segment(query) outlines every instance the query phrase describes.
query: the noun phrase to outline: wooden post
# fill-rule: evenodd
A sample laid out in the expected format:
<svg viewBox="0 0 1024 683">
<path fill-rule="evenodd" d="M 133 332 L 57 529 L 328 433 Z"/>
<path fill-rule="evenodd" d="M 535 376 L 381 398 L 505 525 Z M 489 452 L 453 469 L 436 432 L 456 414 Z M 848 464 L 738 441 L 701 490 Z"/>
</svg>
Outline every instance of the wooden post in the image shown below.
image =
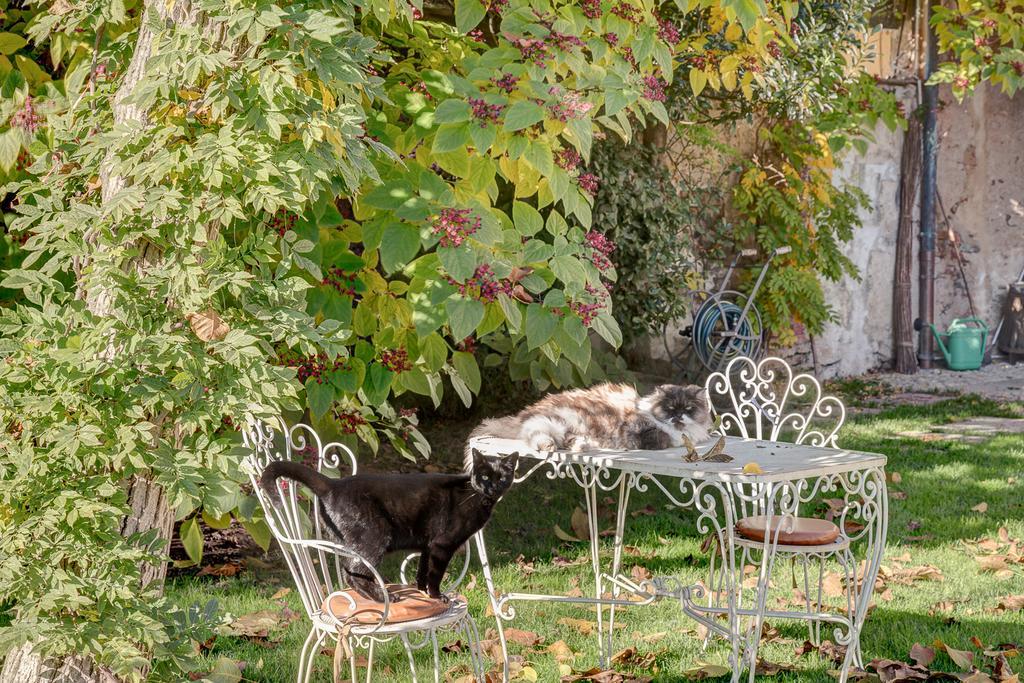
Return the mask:
<svg viewBox="0 0 1024 683">
<path fill-rule="evenodd" d="M 894 272 L 893 308 L 894 368 L 898 373 L 909 374 L 916 373 L 918 366 L 914 340 L 912 287 L 913 245 L 913 213 L 916 202 L 922 151 L 920 118 L 916 115 L 910 117 L 902 148 L 900 179 L 899 211 Z"/>
</svg>

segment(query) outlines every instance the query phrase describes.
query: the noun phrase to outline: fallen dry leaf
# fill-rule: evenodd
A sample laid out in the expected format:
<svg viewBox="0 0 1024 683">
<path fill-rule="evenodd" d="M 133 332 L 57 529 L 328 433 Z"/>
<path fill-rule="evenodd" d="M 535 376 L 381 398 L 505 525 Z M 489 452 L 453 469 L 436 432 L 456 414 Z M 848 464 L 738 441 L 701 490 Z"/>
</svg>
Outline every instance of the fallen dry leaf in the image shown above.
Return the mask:
<svg viewBox="0 0 1024 683">
<path fill-rule="evenodd" d="M 1020 595 L 1010 595 L 1000 598 L 996 609 L 1002 611 L 1013 611 L 1024 610 L 1024 594 Z"/>
<path fill-rule="evenodd" d="M 971 510 L 980 513 L 985 513 L 988 508 L 988 503 L 984 501 L 972 507 Z"/>
<path fill-rule="evenodd" d="M 963 670 L 968 670 L 973 666 L 974 654 L 973 652 L 951 648 L 942 641 L 937 639 L 934 643 L 935 649 L 945 651 L 952 661 Z"/>
<path fill-rule="evenodd" d="M 744 474 L 748 474 L 755 475 L 764 473 L 763 469 L 755 462 L 751 462 L 743 465 L 742 471 Z"/>
<path fill-rule="evenodd" d="M 564 640 L 557 640 L 546 648 L 545 651 L 553 655 L 558 663 L 565 663 L 571 661 L 575 658 L 575 655 Z"/>
<path fill-rule="evenodd" d="M 565 531 L 556 523 L 553 527 L 553 531 L 555 535 L 559 540 L 567 542 L 581 542 L 582 539 L 578 538 L 571 535 Z"/>
<path fill-rule="evenodd" d="M 243 637 L 262 640 L 268 639 L 271 633 L 285 628 L 291 623 L 299 618 L 299 614 L 286 607 L 279 610 L 271 609 L 262 610 L 237 617 L 217 630 L 224 635 Z"/>
<path fill-rule="evenodd" d="M 1007 557 L 1003 555 L 987 555 L 983 556 L 976 556 L 975 559 L 979 567 L 983 571 L 991 571 L 995 572 L 1007 569 Z"/>
<path fill-rule="evenodd" d="M 917 643 L 915 643 L 912 647 L 909 654 L 911 659 L 919 666 L 928 667 L 934 659 L 936 655 L 935 650 Z"/>
<path fill-rule="evenodd" d="M 506 628 L 504 632 L 507 640 L 524 646 L 529 647 L 539 644 L 542 638 L 533 632 L 520 630 L 513 628 Z"/>
<path fill-rule="evenodd" d="M 774 676 L 783 671 L 792 671 L 797 670 L 795 666 L 787 664 L 781 664 L 758 658 L 755 668 L 756 675 L 761 676 Z"/>
<path fill-rule="evenodd" d="M 652 575 L 650 571 L 644 567 L 639 565 L 634 565 L 630 570 L 630 575 L 634 582 L 639 583 L 643 581 L 651 579 Z"/>
<path fill-rule="evenodd" d="M 648 504 L 642 508 L 635 510 L 630 513 L 631 517 L 636 518 L 642 516 L 648 516 L 655 515 L 657 511 L 652 505 Z"/>
<path fill-rule="evenodd" d="M 237 562 L 229 562 L 223 564 L 203 566 L 198 575 L 207 575 L 225 577 L 232 577 L 239 573 L 242 569 L 241 563 Z"/>
<path fill-rule="evenodd" d="M 292 590 L 288 587 L 283 587 L 278 590 L 271 596 L 271 600 L 277 600 L 282 598 L 289 594 Z"/>
<path fill-rule="evenodd" d="M 581 508 L 577 506 L 572 513 L 570 525 L 576 537 L 582 540 L 590 540 L 590 535 L 589 520 Z"/>
<path fill-rule="evenodd" d="M 692 680 L 702 680 L 721 677 L 731 673 L 731 669 L 720 665 L 703 663 L 699 663 L 694 666 L 684 671 L 683 676 Z"/>
<path fill-rule="evenodd" d="M 572 618 L 568 617 L 558 618 L 558 624 L 574 629 L 585 635 L 590 635 L 596 627 L 596 624 L 587 620 Z"/>
<path fill-rule="evenodd" d="M 900 472 L 892 471 L 889 476 L 890 482 L 894 484 L 898 484 L 902 482 L 902 478 Z"/>
</svg>

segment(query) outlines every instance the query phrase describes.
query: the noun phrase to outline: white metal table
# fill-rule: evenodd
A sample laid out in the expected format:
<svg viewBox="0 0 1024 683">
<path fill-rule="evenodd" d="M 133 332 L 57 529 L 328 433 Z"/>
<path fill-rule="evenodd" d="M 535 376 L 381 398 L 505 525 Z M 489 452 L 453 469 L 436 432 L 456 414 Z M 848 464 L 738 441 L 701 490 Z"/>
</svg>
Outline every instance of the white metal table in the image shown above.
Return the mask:
<svg viewBox="0 0 1024 683">
<path fill-rule="evenodd" d="M 471 445 L 486 455 L 500 456 L 518 452 L 521 458 L 517 484 L 540 470 L 550 479 L 570 479 L 584 489 L 591 544 L 591 563 L 595 581 L 594 597 L 579 597 L 497 592 L 494 585 L 482 532 L 476 540 L 505 658 L 506 681 L 508 668 L 502 622 L 515 618 L 514 601 L 570 602 L 597 605 L 597 631 L 602 665 L 610 658 L 616 606 L 639 605 L 666 597 L 678 599 L 685 614 L 730 641 L 734 682 L 745 668 L 753 679 L 761 627 L 766 616 L 800 619 L 834 624 L 836 643 L 847 647 L 840 681 L 845 682 L 850 665 L 862 665 L 859 638 L 884 550 L 888 517 L 884 455 L 829 448 L 727 437 L 724 452 L 733 457 L 731 463 L 685 462 L 680 448 L 657 451 L 603 451 L 579 453 L 536 453 L 520 441 L 483 437 L 472 440 Z M 842 538 L 863 549 L 865 560 L 860 574 L 854 565 L 845 578 L 856 585 L 849 611 L 842 613 L 767 611 L 766 604 L 770 573 L 779 548 L 779 535 L 803 505 L 826 493 L 842 498 L 846 505 L 836 521 L 841 529 L 856 529 Z M 723 601 L 700 585 L 686 586 L 673 576 L 636 582 L 620 573 L 629 496 L 632 491 L 646 492 L 652 484 L 674 505 L 697 510 L 697 532 L 714 535 L 723 567 Z M 737 548 L 735 521 L 753 513 L 781 517 L 783 522 L 761 542 L 756 597 L 752 607 L 742 607 L 743 553 Z M 609 571 L 603 571 L 599 552 L 598 495 L 602 492 L 618 491 L 613 556 Z M 743 468 L 753 462 L 761 472 L 748 474 Z"/>
</svg>

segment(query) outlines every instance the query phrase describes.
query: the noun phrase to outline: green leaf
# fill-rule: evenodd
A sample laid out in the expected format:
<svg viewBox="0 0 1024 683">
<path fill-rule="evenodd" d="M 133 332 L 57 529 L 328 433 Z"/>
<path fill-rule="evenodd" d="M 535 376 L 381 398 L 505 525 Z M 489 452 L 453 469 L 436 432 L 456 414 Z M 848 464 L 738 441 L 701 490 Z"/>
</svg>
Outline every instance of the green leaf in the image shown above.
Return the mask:
<svg viewBox="0 0 1024 683">
<path fill-rule="evenodd" d="M 262 518 L 248 520 L 244 519 L 240 520 L 242 525 L 261 549 L 262 548 L 266 552 L 269 548 L 272 536 L 270 528 Z"/>
<path fill-rule="evenodd" d="M 522 322 L 522 314 L 519 307 L 520 303 L 503 293 L 499 294 L 498 301 L 510 330 L 515 333 L 519 332 Z"/>
<path fill-rule="evenodd" d="M 312 413 L 315 418 L 320 418 L 324 416 L 332 406 L 335 394 L 333 386 L 329 383 L 325 381 L 321 383 L 320 378 L 310 376 L 305 383 L 307 403 Z"/>
<path fill-rule="evenodd" d="M 603 312 L 594 319 L 592 326 L 595 331 L 606 341 L 617 349 L 622 343 L 622 334 L 617 322 L 611 314 L 607 312 Z"/>
<path fill-rule="evenodd" d="M 486 8 L 480 0 L 455 0 L 455 18 L 456 26 L 461 33 L 467 33 L 475 28 L 483 19 L 486 13 Z"/>
<path fill-rule="evenodd" d="M 435 332 L 433 332 L 420 340 L 420 349 L 421 355 L 430 371 L 434 372 L 438 371 L 444 366 L 448 353 L 448 348 L 447 344 L 441 336 Z"/>
<path fill-rule="evenodd" d="M 437 108 L 434 115 L 434 122 L 440 124 L 466 122 L 471 118 L 471 108 L 468 102 L 458 99 L 449 99 L 442 102 Z"/>
<path fill-rule="evenodd" d="M 531 101 L 518 101 L 509 107 L 506 113 L 504 125 L 505 130 L 510 131 L 518 131 L 529 127 L 541 121 L 545 118 L 545 109 L 539 105 Z M 591 125 L 588 120 L 587 125 Z"/>
<path fill-rule="evenodd" d="M 473 394 L 479 393 L 481 386 L 481 377 L 479 368 L 476 359 L 472 353 L 458 351 L 452 354 L 452 363 L 455 370 Z"/>
<path fill-rule="evenodd" d="M 10 55 L 26 45 L 28 41 L 23 37 L 14 33 L 4 32 L 0 32 L 0 54 L 5 55 Z"/>
<path fill-rule="evenodd" d="M 211 528 L 220 530 L 228 528 L 231 522 L 231 512 L 226 512 L 218 517 L 213 515 L 204 509 L 202 512 L 202 520 Z"/>
<path fill-rule="evenodd" d="M 586 271 L 583 265 L 575 256 L 567 255 L 557 256 L 551 260 L 549 266 L 557 278 L 566 284 L 583 286 L 586 282 Z"/>
<path fill-rule="evenodd" d="M 605 96 L 604 113 L 608 116 L 612 116 L 637 100 L 637 94 L 633 91 L 620 88 L 610 89 L 605 91 Z"/>
<path fill-rule="evenodd" d="M 338 390 L 346 394 L 355 394 L 361 385 L 363 377 L 362 376 L 364 369 L 362 361 L 350 357 L 348 360 L 348 367 L 342 367 L 332 371 L 328 376 L 328 381 Z"/>
<path fill-rule="evenodd" d="M 528 347 L 531 350 L 538 348 L 551 338 L 558 323 L 558 320 L 553 313 L 539 304 L 534 303 L 527 306 L 525 329 Z"/>
<path fill-rule="evenodd" d="M 483 319 L 485 312 L 483 303 L 474 299 L 468 299 L 460 296 L 449 299 L 445 304 L 449 319 L 449 326 L 453 340 L 460 341 L 470 336 Z"/>
<path fill-rule="evenodd" d="M 485 335 L 499 328 L 505 321 L 505 317 L 500 305 L 492 302 L 485 305 L 485 316 L 483 320 L 477 327 L 477 334 L 481 336 Z"/>
<path fill-rule="evenodd" d="M 381 262 L 386 272 L 393 272 L 402 268 L 417 255 L 420 247 L 420 237 L 419 230 L 413 226 L 402 223 L 394 223 L 387 226 L 384 231 L 380 247 Z"/>
<path fill-rule="evenodd" d="M 477 256 L 475 252 L 470 246 L 464 244 L 457 247 L 438 247 L 437 253 L 442 265 L 447 273 L 458 282 L 463 282 L 474 275 L 477 264 Z"/>
<path fill-rule="evenodd" d="M 539 172 L 546 177 L 551 175 L 554 167 L 552 150 L 548 144 L 540 140 L 531 140 L 524 155 L 527 161 Z"/>
<path fill-rule="evenodd" d="M 521 201 L 514 201 L 512 213 L 514 222 L 516 229 L 521 235 L 527 236 L 531 236 L 542 230 L 544 223 L 542 216 L 535 208 Z"/>
<path fill-rule="evenodd" d="M 363 389 L 367 402 L 375 406 L 382 404 L 387 399 L 390 392 L 393 377 L 395 373 L 378 363 L 373 363 L 368 368 L 363 385 Z"/>
<path fill-rule="evenodd" d="M 471 140 L 469 132 L 469 124 L 465 123 L 447 123 L 440 126 L 434 138 L 432 149 L 433 154 L 440 154 L 457 150 L 464 150 L 469 144 Z"/>
<path fill-rule="evenodd" d="M 179 535 L 184 549 L 190 560 L 197 565 L 201 564 L 203 549 L 203 536 L 199 526 L 197 517 L 194 516 L 181 523 L 179 530 Z"/>
</svg>

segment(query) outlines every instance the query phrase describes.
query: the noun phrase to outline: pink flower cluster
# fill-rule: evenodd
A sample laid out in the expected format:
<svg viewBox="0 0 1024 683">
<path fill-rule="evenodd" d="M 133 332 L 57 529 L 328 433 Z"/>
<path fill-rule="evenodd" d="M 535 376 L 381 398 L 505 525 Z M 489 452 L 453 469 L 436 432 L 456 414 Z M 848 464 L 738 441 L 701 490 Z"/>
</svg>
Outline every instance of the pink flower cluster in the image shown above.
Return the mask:
<svg viewBox="0 0 1024 683">
<path fill-rule="evenodd" d="M 334 411 L 333 415 L 338 422 L 340 431 L 346 434 L 352 434 L 356 433 L 358 427 L 367 424 L 366 420 L 360 413 L 353 411 Z"/>
<path fill-rule="evenodd" d="M 659 39 L 660 38 L 671 46 L 678 44 L 681 38 L 681 32 L 675 24 L 668 20 L 658 18 L 659 27 L 658 32 Z"/>
<path fill-rule="evenodd" d="M 496 278 L 490 264 L 482 264 L 475 269 L 473 276 L 463 283 L 459 283 L 449 277 L 449 282 L 457 287 L 460 294 L 466 297 L 478 299 L 486 303 L 495 301 L 501 293 L 511 296 L 514 285 L 509 281 Z"/>
<path fill-rule="evenodd" d="M 650 75 L 643 79 L 645 87 L 644 96 L 647 100 L 662 102 L 666 101 L 665 85 L 657 75 Z"/>
<path fill-rule="evenodd" d="M 522 60 L 531 62 L 538 67 L 544 68 L 548 59 L 550 58 L 550 50 L 544 40 L 528 38 L 518 38 L 511 41 L 519 49 Z"/>
<path fill-rule="evenodd" d="M 581 8 L 585 16 L 592 19 L 599 18 L 601 14 L 600 0 L 582 0 L 581 4 Z"/>
<path fill-rule="evenodd" d="M 624 1 L 616 4 L 611 10 L 611 13 L 634 24 L 639 24 L 641 20 L 640 10 L 636 7 Z"/>
<path fill-rule="evenodd" d="M 481 218 L 472 215 L 471 209 L 445 208 L 432 220 L 432 233 L 440 236 L 440 246 L 445 247 L 456 247 L 461 245 L 467 237 L 473 234 L 480 228 Z"/>
<path fill-rule="evenodd" d="M 581 118 L 593 108 L 593 104 L 584 100 L 580 93 L 572 91 L 563 94 L 562 90 L 556 86 L 549 89 L 549 94 L 558 97 L 556 101 L 548 105 L 549 111 L 554 118 L 563 122 Z"/>
<path fill-rule="evenodd" d="M 567 34 L 556 31 L 551 31 L 549 37 L 556 47 L 563 51 L 571 51 L 572 47 L 577 47 L 581 48 L 585 46 L 584 42 L 578 37 L 571 34 Z"/>
<path fill-rule="evenodd" d="M 322 384 L 326 381 L 325 375 L 334 370 L 347 368 L 348 360 L 339 356 L 331 361 L 323 352 L 313 356 L 298 356 L 292 352 L 286 351 L 279 354 L 278 364 L 282 365 L 297 366 L 297 374 L 300 382 L 304 383 L 311 377 L 315 379 L 317 383 Z"/>
<path fill-rule="evenodd" d="M 400 348 L 395 349 L 387 349 L 382 351 L 380 355 L 380 361 L 383 366 L 394 373 L 399 373 L 411 370 L 412 365 L 409 359 L 407 350 Z"/>
<path fill-rule="evenodd" d="M 589 231 L 585 237 L 585 244 L 591 248 L 591 260 L 599 271 L 604 271 L 613 266 L 609 257 L 615 248 L 615 244 L 604 235 L 595 231 Z"/>
<path fill-rule="evenodd" d="M 490 0 L 487 7 L 487 11 L 496 14 L 500 15 L 505 8 L 506 8 L 508 4 L 508 0 Z"/>
<path fill-rule="evenodd" d="M 286 232 L 294 227 L 298 218 L 295 213 L 281 207 L 274 213 L 269 222 L 269 226 L 276 231 L 282 238 Z"/>
<path fill-rule="evenodd" d="M 353 273 L 346 273 L 340 268 L 336 267 L 332 267 L 327 270 L 321 284 L 332 287 L 339 295 L 346 296 L 355 297 L 356 293 L 355 286 L 357 275 Z"/>
<path fill-rule="evenodd" d="M 29 133 L 34 133 L 39 126 L 41 119 L 36 112 L 32 104 L 32 98 L 28 95 L 25 100 L 24 106 L 13 114 L 10 119 L 10 125 L 14 127 L 20 128 Z"/>
<path fill-rule="evenodd" d="M 615 47 L 618 43 L 619 39 L 616 33 L 612 32 L 604 33 L 603 37 L 607 44 L 611 47 Z"/>
<path fill-rule="evenodd" d="M 591 173 L 583 173 L 577 178 L 580 188 L 593 197 L 597 194 L 599 186 L 599 180 L 597 176 Z"/>
<path fill-rule="evenodd" d="M 569 147 L 557 151 L 554 156 L 555 163 L 561 168 L 568 172 L 572 172 L 582 163 L 582 159 L 578 152 L 573 148 Z"/>
<path fill-rule="evenodd" d="M 511 93 L 515 88 L 520 78 L 508 73 L 504 73 L 499 77 L 492 77 L 491 82 L 494 86 L 506 93 Z"/>
<path fill-rule="evenodd" d="M 572 301 L 569 305 L 570 310 L 581 319 L 584 325 L 588 327 L 599 314 L 604 307 L 602 302 L 587 303 Z"/>
<path fill-rule="evenodd" d="M 481 98 L 469 98 L 468 101 L 472 108 L 472 115 L 480 127 L 484 127 L 490 123 L 498 123 L 506 105 L 498 104 L 489 104 Z"/>
</svg>

